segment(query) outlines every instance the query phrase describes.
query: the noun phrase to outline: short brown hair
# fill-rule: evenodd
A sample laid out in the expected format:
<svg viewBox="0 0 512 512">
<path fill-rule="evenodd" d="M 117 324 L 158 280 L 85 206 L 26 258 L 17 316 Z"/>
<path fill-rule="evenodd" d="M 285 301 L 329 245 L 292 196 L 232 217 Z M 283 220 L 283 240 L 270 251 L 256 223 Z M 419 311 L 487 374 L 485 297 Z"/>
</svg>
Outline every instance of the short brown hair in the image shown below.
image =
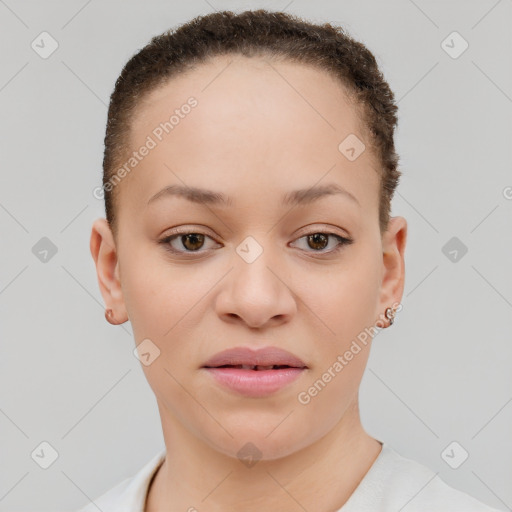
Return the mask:
<svg viewBox="0 0 512 512">
<path fill-rule="evenodd" d="M 293 15 L 261 9 L 237 14 L 230 11 L 223 11 L 197 17 L 175 29 L 171 29 L 155 37 L 126 63 L 116 82 L 110 101 L 106 131 L 103 165 L 103 183 L 106 217 L 115 235 L 118 230 L 115 203 L 115 189 L 105 187 L 129 151 L 129 136 L 133 114 L 145 95 L 180 73 L 212 57 L 228 54 L 238 54 L 246 56 L 263 55 L 311 65 L 334 75 L 350 94 L 361 117 L 363 126 L 371 138 L 371 147 L 379 164 L 380 189 L 379 222 L 381 233 L 387 229 L 392 198 L 401 174 L 397 168 L 398 160 L 394 145 L 394 132 L 397 121 L 397 107 L 394 101 L 394 95 L 378 67 L 375 57 L 364 45 L 350 37 L 343 28 L 329 24 L 314 24 Z"/>
</svg>

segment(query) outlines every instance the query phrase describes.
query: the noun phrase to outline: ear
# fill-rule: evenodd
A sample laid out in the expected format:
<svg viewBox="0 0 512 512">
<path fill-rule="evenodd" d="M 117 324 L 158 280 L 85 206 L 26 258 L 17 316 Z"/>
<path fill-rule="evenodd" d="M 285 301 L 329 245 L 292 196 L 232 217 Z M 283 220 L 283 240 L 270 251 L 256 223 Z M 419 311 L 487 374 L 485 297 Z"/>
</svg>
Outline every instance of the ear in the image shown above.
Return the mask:
<svg viewBox="0 0 512 512">
<path fill-rule="evenodd" d="M 93 222 L 90 241 L 90 250 L 96 266 L 97 276 L 101 294 L 107 307 L 113 310 L 115 318 L 121 323 L 127 321 L 128 319 L 121 287 L 119 273 L 119 264 L 115 242 L 113 235 L 107 220 L 104 218 L 99 218 Z"/>
<path fill-rule="evenodd" d="M 405 276 L 405 250 L 407 235 L 407 222 L 405 218 L 401 217 L 392 217 L 389 222 L 387 231 L 383 234 L 382 241 L 382 278 L 379 308 L 380 317 L 382 320 L 386 308 L 394 306 L 400 308 L 404 288 Z"/>
</svg>

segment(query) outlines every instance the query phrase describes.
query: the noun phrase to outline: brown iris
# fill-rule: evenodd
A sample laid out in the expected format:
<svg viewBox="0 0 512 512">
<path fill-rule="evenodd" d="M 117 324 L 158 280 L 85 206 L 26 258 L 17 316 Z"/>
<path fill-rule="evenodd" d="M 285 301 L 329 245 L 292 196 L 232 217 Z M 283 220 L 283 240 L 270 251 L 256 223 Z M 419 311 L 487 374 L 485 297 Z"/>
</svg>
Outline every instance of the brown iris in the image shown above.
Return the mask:
<svg viewBox="0 0 512 512">
<path fill-rule="evenodd" d="M 181 236 L 182 242 L 184 247 L 185 247 L 189 250 L 194 251 L 201 248 L 204 243 L 204 235 L 199 233 L 192 233 Z"/>
<path fill-rule="evenodd" d="M 308 243 L 312 248 L 317 249 L 323 249 L 327 246 L 328 242 L 328 238 L 325 234 L 319 233 L 313 233 L 315 234 L 308 235 Z M 310 242 L 314 244 L 319 244 L 322 246 L 320 247 L 314 247 Z"/>
</svg>

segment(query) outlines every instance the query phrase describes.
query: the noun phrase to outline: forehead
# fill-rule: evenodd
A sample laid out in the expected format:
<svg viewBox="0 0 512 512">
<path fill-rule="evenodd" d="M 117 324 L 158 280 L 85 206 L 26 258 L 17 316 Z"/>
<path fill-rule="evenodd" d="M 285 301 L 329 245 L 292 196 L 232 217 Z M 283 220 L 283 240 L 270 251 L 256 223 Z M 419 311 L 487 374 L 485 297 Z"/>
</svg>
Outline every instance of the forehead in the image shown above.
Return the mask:
<svg viewBox="0 0 512 512">
<path fill-rule="evenodd" d="M 240 196 L 239 185 L 254 190 L 279 188 L 279 196 L 288 189 L 314 185 L 325 176 L 331 181 L 337 180 L 359 198 L 371 191 L 370 203 L 375 200 L 377 185 L 376 163 L 370 150 L 366 151 L 355 161 L 349 161 L 339 150 L 340 143 L 352 134 L 364 141 L 366 132 L 358 111 L 339 82 L 329 74 L 312 66 L 262 57 L 245 57 L 237 55 L 227 55 L 214 58 L 180 75 L 149 93 L 139 106 L 133 118 L 130 140 L 133 149 L 142 146 L 149 136 L 155 139 L 156 145 L 138 166 L 134 175 L 137 182 L 136 193 L 141 201 L 146 200 L 157 191 L 171 183 L 179 183 L 181 178 L 186 185 L 225 190 L 228 196 Z M 174 114 L 177 122 L 156 141 L 155 131 Z M 182 108 L 192 96 L 198 103 L 193 109 Z"/>
<path fill-rule="evenodd" d="M 143 97 L 134 113 L 132 126 L 136 132 L 148 120 L 162 117 L 162 110 L 182 104 L 191 95 L 201 99 L 201 111 L 206 115 L 222 115 L 222 120 L 251 121 L 267 116 L 277 112 L 282 114 L 286 108 L 286 116 L 279 116 L 289 124 L 299 116 L 302 122 L 334 131 L 347 126 L 361 133 L 365 128 L 357 105 L 350 99 L 351 93 L 330 73 L 313 65 L 265 56 L 248 57 L 236 54 L 217 56 L 186 70 L 151 91 Z"/>
</svg>

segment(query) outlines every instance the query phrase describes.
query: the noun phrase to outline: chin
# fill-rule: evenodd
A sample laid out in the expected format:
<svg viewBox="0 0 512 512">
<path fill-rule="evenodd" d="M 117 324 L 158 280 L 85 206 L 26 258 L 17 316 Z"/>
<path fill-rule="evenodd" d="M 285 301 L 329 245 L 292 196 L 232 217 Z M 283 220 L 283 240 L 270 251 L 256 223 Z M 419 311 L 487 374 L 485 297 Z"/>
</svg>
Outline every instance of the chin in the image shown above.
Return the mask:
<svg viewBox="0 0 512 512">
<path fill-rule="evenodd" d="M 222 435 L 216 430 L 215 436 L 208 437 L 208 433 L 203 432 L 203 437 L 213 449 L 230 457 L 238 459 L 242 462 L 249 460 L 276 460 L 292 454 L 309 445 L 311 434 L 310 430 L 302 424 L 300 429 L 293 422 L 283 425 L 292 418 L 286 419 L 281 425 L 280 423 L 286 415 L 280 415 L 279 421 L 261 421 L 261 416 L 255 416 L 253 422 L 246 417 L 236 425 L 222 422 L 233 437 Z M 304 437 L 300 437 L 302 431 Z"/>
</svg>

